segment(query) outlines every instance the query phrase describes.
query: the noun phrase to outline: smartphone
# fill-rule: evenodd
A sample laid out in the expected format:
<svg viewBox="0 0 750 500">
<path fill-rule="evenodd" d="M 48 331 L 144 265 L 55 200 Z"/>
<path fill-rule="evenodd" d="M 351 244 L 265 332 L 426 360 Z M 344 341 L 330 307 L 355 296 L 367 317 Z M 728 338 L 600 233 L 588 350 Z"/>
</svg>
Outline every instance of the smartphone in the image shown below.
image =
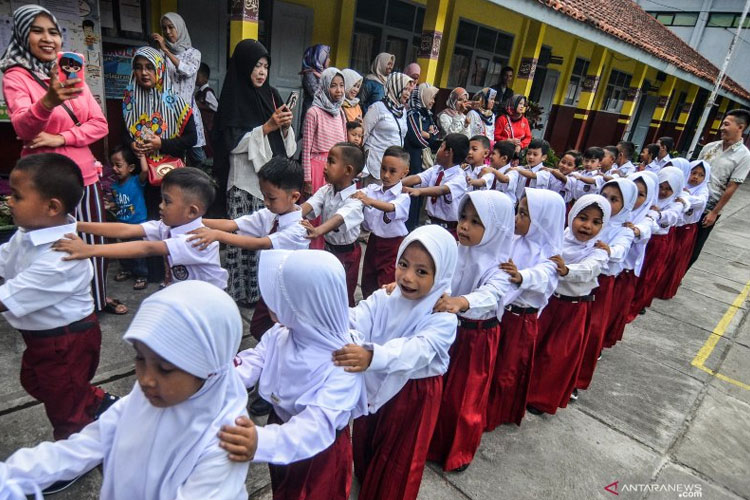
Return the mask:
<svg viewBox="0 0 750 500">
<path fill-rule="evenodd" d="M 77 78 L 82 80 L 76 84 L 75 87 L 82 87 L 84 78 L 84 57 L 82 54 L 71 52 L 59 52 L 57 55 L 57 66 L 58 78 L 61 83 L 63 83 L 70 79 Z"/>
<path fill-rule="evenodd" d="M 293 110 L 296 105 L 298 100 L 299 94 L 297 91 L 292 91 L 289 96 L 289 97 L 286 102 L 286 106 L 290 112 L 293 111 Z"/>
</svg>

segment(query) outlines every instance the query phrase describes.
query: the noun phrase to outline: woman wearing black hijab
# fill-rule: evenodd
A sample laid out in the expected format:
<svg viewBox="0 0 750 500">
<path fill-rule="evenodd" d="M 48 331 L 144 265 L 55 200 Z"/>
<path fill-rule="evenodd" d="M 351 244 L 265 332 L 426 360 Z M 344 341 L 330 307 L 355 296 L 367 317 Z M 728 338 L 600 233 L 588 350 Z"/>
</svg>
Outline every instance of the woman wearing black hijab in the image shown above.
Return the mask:
<svg viewBox="0 0 750 500">
<path fill-rule="evenodd" d="M 293 115 L 285 106 L 277 90 L 269 85 L 268 78 L 270 57 L 265 47 L 258 40 L 242 40 L 237 46 L 231 58 L 214 121 L 213 139 L 214 149 L 214 172 L 219 183 L 218 198 L 225 199 L 228 216 L 233 219 L 253 213 L 263 207 L 263 196 L 260 190 L 257 173 L 268 160 L 277 155 L 291 156 L 296 151 L 296 140 L 291 124 Z M 227 291 L 237 302 L 249 304 L 257 302 L 259 295 L 257 281 L 257 252 L 228 247 L 226 265 L 229 275 Z"/>
</svg>

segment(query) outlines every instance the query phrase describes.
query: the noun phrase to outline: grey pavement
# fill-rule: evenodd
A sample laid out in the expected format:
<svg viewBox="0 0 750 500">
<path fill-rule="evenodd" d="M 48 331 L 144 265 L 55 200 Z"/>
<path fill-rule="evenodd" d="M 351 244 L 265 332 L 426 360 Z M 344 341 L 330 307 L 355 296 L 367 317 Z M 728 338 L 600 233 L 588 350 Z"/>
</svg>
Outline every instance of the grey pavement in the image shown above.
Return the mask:
<svg viewBox="0 0 750 500">
<path fill-rule="evenodd" d="M 428 463 L 422 483 L 419 500 L 575 498 L 661 499 L 688 498 L 729 499 L 750 498 L 750 325 L 747 300 L 743 300 L 719 337 L 713 333 L 750 280 L 750 184 L 738 190 L 710 237 L 702 256 L 687 275 L 676 297 L 669 301 L 656 300 L 650 310 L 627 327 L 623 341 L 603 354 L 591 388 L 581 394 L 580 400 L 554 416 L 527 416 L 521 426 L 507 425 L 485 434 L 472 466 L 462 473 L 444 473 L 436 464 Z M 0 324 L 0 460 L 16 450 L 52 437 L 42 407 L 25 393 L 17 380 L 23 341 L 3 320 Z M 133 313 L 123 316 L 104 315 L 101 319 L 104 334 L 101 361 L 95 380 L 113 393 L 125 394 L 134 382 L 131 348 L 120 339 Z M 61 500 L 85 500 L 97 498 L 101 477 L 96 468 L 67 491 L 52 497 Z M 272 498 L 266 466 L 252 464 L 248 478 L 248 490 L 252 500 Z M 130 283 L 111 282 L 111 295 L 125 301 L 134 312 L 139 302 L 157 287 L 151 284 L 147 292 L 132 292 Z M 690 364 L 709 338 L 716 342 L 702 369 Z M 247 329 L 251 310 L 243 309 Z M 242 346 L 254 343 L 247 334 Z M 358 497 L 356 483 L 351 498 Z"/>
</svg>

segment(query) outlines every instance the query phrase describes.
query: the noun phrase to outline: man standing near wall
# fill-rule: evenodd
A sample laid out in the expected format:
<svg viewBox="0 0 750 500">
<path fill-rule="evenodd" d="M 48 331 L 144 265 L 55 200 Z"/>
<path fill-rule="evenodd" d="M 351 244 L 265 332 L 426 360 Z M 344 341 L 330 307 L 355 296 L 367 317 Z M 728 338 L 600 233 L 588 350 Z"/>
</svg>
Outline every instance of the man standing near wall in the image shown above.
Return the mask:
<svg viewBox="0 0 750 500">
<path fill-rule="evenodd" d="M 740 109 L 736 109 L 726 113 L 721 124 L 721 140 L 705 145 L 697 158 L 711 164 L 711 174 L 709 182 L 709 199 L 703 216 L 698 226 L 697 238 L 690 264 L 691 265 L 697 260 L 708 237 L 719 217 L 723 208 L 729 201 L 737 189 L 744 181 L 750 170 L 750 151 L 743 143 L 743 134 L 750 123 L 750 112 Z"/>
<path fill-rule="evenodd" d="M 504 112 L 507 104 L 513 96 L 513 91 L 511 87 L 514 77 L 514 69 L 509 66 L 504 66 L 501 71 L 499 82 L 491 88 L 497 91 L 497 97 L 495 103 L 495 107 L 494 111 L 496 115 L 500 114 Z"/>
<path fill-rule="evenodd" d="M 658 165 L 659 169 L 664 168 L 666 165 L 673 158 L 669 155 L 674 146 L 674 138 L 666 136 L 658 139 L 657 143 L 659 146 L 659 152 L 657 156 L 654 161 L 655 164 Z"/>
</svg>

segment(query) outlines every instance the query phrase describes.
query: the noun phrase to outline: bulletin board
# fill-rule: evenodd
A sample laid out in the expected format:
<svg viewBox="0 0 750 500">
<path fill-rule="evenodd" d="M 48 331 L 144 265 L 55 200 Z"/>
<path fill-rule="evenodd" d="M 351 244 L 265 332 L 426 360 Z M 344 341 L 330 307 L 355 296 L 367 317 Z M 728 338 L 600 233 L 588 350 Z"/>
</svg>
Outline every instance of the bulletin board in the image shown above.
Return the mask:
<svg viewBox="0 0 750 500">
<path fill-rule="evenodd" d="M 0 56 L 4 51 L 12 36 L 13 27 L 12 20 L 12 14 L 15 9 L 23 5 L 36 4 L 46 8 L 55 15 L 63 33 L 63 50 L 80 53 L 85 56 L 85 79 L 94 97 L 106 114 L 102 52 L 99 0 L 0 0 Z M 0 121 L 8 121 L 7 107 L 4 98 L 0 92 Z M 0 74 L 0 85 L 2 81 L 2 74 Z"/>
</svg>

